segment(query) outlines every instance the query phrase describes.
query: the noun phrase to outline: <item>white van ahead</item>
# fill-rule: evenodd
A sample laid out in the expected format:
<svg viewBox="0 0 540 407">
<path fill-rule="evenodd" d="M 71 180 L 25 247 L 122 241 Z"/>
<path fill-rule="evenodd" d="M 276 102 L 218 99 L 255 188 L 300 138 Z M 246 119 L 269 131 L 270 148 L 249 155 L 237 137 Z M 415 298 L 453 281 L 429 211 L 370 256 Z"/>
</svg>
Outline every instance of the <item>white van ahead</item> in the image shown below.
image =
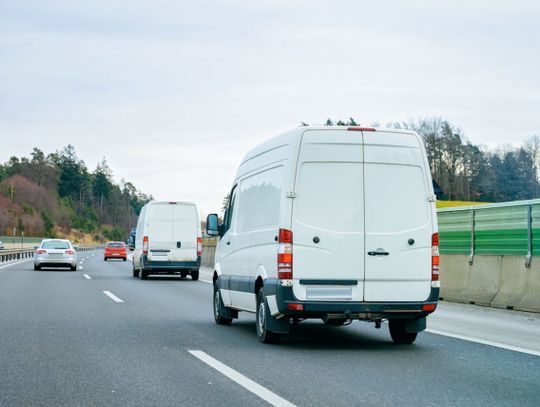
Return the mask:
<svg viewBox="0 0 540 407">
<path fill-rule="evenodd" d="M 201 231 L 198 213 L 195 204 L 187 202 L 150 202 L 142 208 L 137 224 L 135 242 L 135 248 L 133 254 L 133 277 L 147 278 L 149 274 L 179 274 L 184 277 L 190 274 L 193 280 L 198 280 L 201 257 L 202 244 Z"/>
<path fill-rule="evenodd" d="M 356 319 L 374 322 L 377 329 L 383 320 L 388 320 L 391 337 L 396 343 L 412 343 L 426 326 L 426 316 L 435 310 L 439 292 L 438 269 L 439 259 L 435 200 L 428 162 L 421 138 L 412 131 L 357 127 L 301 127 L 265 142 L 248 153 L 240 165 L 229 198 L 222 225 L 218 225 L 217 215 L 212 214 L 207 217 L 207 234 L 221 236 L 216 251 L 214 274 L 214 317 L 217 324 L 230 324 L 240 310 L 256 313 L 257 336 L 264 342 L 277 341 L 280 334 L 288 332 L 290 323 L 309 318 L 321 318 L 327 325 L 340 326 Z"/>
</svg>

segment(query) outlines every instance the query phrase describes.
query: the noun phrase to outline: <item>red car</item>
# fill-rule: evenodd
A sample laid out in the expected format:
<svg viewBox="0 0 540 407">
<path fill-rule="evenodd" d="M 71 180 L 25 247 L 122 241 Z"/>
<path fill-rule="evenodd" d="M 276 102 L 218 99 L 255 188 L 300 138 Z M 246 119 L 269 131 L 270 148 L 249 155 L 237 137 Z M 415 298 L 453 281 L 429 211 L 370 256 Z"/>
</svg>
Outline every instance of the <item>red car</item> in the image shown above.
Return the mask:
<svg viewBox="0 0 540 407">
<path fill-rule="evenodd" d="M 126 262 L 127 256 L 127 252 L 125 243 L 121 242 L 116 242 L 108 242 L 105 248 L 104 255 L 104 261 L 113 258 L 119 258 Z"/>
</svg>

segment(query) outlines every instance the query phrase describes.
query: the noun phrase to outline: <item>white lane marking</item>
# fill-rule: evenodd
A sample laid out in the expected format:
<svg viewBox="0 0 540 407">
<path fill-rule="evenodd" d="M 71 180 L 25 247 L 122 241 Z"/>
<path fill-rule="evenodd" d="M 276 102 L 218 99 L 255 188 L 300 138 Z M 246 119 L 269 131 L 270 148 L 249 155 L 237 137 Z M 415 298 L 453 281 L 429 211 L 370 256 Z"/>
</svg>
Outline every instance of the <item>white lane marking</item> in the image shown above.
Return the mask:
<svg viewBox="0 0 540 407">
<path fill-rule="evenodd" d="M 8 268 L 9 267 L 26 262 L 31 261 L 34 259 L 32 258 L 28 258 L 30 259 L 26 259 L 18 261 L 12 262 L 8 262 L 10 263 L 2 266 L 0 266 L 0 269 Z"/>
<path fill-rule="evenodd" d="M 83 261 L 82 260 L 78 263 L 83 264 Z"/>
<path fill-rule="evenodd" d="M 83 270 L 83 266 L 79 266 L 79 270 Z"/>
<path fill-rule="evenodd" d="M 536 356 L 540 356 L 540 351 L 537 351 L 497 342 L 471 337 L 455 334 L 445 332 L 431 329 L 426 329 L 426 332 L 432 333 L 438 335 L 445 336 L 453 338 L 482 344 L 496 347 L 513 351 L 519 352 Z"/>
<path fill-rule="evenodd" d="M 87 274 L 83 274 L 84 278 L 88 279 L 86 280 L 91 280 L 92 278 Z"/>
<path fill-rule="evenodd" d="M 117 303 L 124 303 L 124 301 L 123 300 L 119 298 L 111 292 L 109 291 L 105 291 L 104 289 L 103 293 L 111 299 Z"/>
<path fill-rule="evenodd" d="M 224 364 L 202 351 L 198 350 L 188 350 L 188 352 L 238 384 L 267 402 L 274 406 L 287 407 L 295 407 L 295 405 L 286 400 L 264 387 L 255 382 L 233 369 Z"/>
<path fill-rule="evenodd" d="M 200 279 L 199 280 L 199 281 L 210 284 L 213 284 L 213 282 L 208 280 Z"/>
</svg>

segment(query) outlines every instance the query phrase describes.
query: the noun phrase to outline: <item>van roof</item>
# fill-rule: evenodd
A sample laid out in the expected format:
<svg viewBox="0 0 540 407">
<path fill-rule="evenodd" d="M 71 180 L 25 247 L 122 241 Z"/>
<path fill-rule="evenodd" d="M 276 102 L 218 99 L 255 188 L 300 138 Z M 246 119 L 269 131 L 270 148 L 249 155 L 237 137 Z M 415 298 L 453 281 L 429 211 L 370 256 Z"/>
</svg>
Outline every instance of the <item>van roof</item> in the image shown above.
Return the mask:
<svg viewBox="0 0 540 407">
<path fill-rule="evenodd" d="M 191 202 L 183 201 L 152 201 L 147 204 L 149 205 L 166 205 L 173 204 L 184 205 L 188 205 L 195 206 L 195 204 Z"/>
<path fill-rule="evenodd" d="M 345 130 L 356 127 L 361 128 L 372 128 L 368 126 L 302 126 L 283 133 L 264 142 L 249 150 L 242 161 L 243 163 L 266 151 L 283 146 L 297 143 L 304 132 L 308 130 L 320 130 L 324 131 L 339 130 Z M 375 131 L 418 135 L 413 130 L 376 127 Z"/>
</svg>

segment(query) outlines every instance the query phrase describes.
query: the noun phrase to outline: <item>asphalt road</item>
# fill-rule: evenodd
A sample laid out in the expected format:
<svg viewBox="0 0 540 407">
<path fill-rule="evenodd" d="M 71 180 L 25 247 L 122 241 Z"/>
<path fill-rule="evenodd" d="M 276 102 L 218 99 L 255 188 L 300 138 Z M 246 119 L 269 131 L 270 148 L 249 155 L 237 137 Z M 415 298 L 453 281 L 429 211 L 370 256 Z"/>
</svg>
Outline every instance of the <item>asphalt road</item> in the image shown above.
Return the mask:
<svg viewBox="0 0 540 407">
<path fill-rule="evenodd" d="M 238 406 L 266 405 L 329 406 L 447 406 L 489 405 L 494 406 L 538 406 L 540 398 L 540 357 L 534 355 L 426 332 L 412 346 L 392 344 L 386 325 L 377 331 L 371 324 L 357 322 L 345 327 L 326 327 L 317 321 L 300 323 L 279 345 L 263 345 L 256 340 L 253 314 L 244 314 L 230 326 L 218 326 L 212 321 L 212 286 L 204 281 L 193 282 L 189 279 L 158 277 L 143 281 L 131 277 L 131 262 L 103 262 L 102 252 L 80 253 L 83 269 L 75 272 L 55 270 L 33 271 L 31 261 L 0 268 L 0 406 Z M 447 319 L 439 319 L 439 330 L 458 319 L 449 305 L 445 310 Z M 474 336 L 476 331 L 463 328 L 469 323 L 465 317 L 464 325 L 457 329 Z"/>
</svg>

